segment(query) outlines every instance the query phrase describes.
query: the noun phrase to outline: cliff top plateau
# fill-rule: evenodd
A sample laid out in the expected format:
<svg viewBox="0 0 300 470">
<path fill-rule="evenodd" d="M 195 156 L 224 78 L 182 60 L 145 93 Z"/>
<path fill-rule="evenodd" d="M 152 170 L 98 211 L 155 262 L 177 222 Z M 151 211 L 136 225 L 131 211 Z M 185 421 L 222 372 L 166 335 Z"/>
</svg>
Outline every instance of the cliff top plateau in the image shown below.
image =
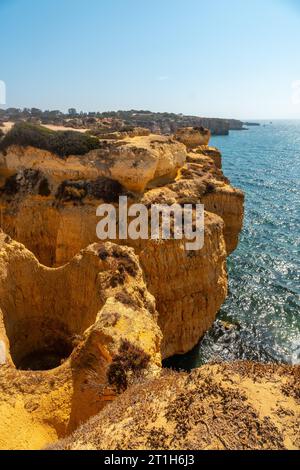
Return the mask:
<svg viewBox="0 0 300 470">
<path fill-rule="evenodd" d="M 182 114 L 153 112 L 144 110 L 134 110 L 111 112 L 90 112 L 88 113 L 78 112 L 73 108 L 69 109 L 68 113 L 63 113 L 58 110 L 48 111 L 43 111 L 36 108 L 28 109 L 9 108 L 5 110 L 0 110 L 0 124 L 9 121 L 17 122 L 15 121 L 25 120 L 37 124 L 56 126 L 62 126 L 79 130 L 90 130 L 101 133 L 130 129 L 137 127 L 145 127 L 153 133 L 171 134 L 183 127 L 206 127 L 215 135 L 228 135 L 230 130 L 241 130 L 245 129 L 242 121 L 234 119 L 208 118 L 196 116 L 186 116 Z"/>
</svg>

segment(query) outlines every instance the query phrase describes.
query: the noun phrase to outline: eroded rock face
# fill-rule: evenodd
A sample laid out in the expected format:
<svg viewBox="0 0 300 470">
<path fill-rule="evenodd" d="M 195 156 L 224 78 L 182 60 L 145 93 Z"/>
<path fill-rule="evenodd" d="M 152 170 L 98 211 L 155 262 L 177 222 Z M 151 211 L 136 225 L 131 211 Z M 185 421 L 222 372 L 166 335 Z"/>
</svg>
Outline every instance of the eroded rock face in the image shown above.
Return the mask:
<svg viewBox="0 0 300 470">
<path fill-rule="evenodd" d="M 224 236 L 226 244 L 227 255 L 231 254 L 237 247 L 240 233 L 243 227 L 244 211 L 244 193 L 240 190 L 233 187 L 232 186 L 219 167 L 219 162 L 216 163 L 216 154 L 209 156 L 205 153 L 210 153 L 211 149 L 209 148 L 204 153 L 200 148 L 195 152 L 189 153 L 185 171 L 177 181 L 178 189 L 175 190 L 183 192 L 185 199 L 188 193 L 198 193 L 201 201 L 204 205 L 206 210 L 220 216 L 224 222 Z M 184 190 L 180 189 L 184 186 Z"/>
<path fill-rule="evenodd" d="M 13 241 L 2 232 L 0 236 L 0 342 L 1 346 L 0 383 L 0 449 L 38 449 L 61 436 L 65 436 L 80 424 L 99 411 L 137 377 L 157 374 L 161 363 L 160 347 L 161 333 L 156 320 L 157 316 L 154 299 L 146 289 L 138 260 L 132 249 L 111 244 L 94 244 L 82 251 L 66 265 L 57 269 L 46 268 L 22 245 Z"/>
<path fill-rule="evenodd" d="M 155 296 L 159 313 L 159 324 L 163 332 L 164 338 L 162 348 L 162 353 L 164 358 L 177 354 L 184 353 L 192 349 L 203 335 L 210 327 L 227 295 L 226 250 L 223 235 L 223 220 L 213 214 L 206 213 L 205 232 L 205 244 L 202 250 L 188 253 L 185 248 L 185 241 L 177 241 L 173 240 L 156 242 L 151 240 L 138 242 L 127 240 L 126 244 L 133 247 L 139 257 L 149 291 Z M 55 259 L 59 266 L 63 264 L 83 247 L 95 241 L 94 231 L 97 221 L 96 214 L 96 206 L 90 205 L 81 208 L 68 205 L 58 212 L 52 209 L 41 211 L 31 199 L 30 204 L 20 210 L 16 235 L 21 236 L 34 251 L 39 253 L 41 259 L 47 264 Z M 32 238 L 21 221 L 31 218 L 33 213 L 37 215 L 31 225 L 31 233 L 36 233 Z M 39 222 L 45 228 L 49 228 L 48 234 L 41 232 Z M 43 249 L 39 250 L 42 242 Z"/>
<path fill-rule="evenodd" d="M 136 244 L 131 243 L 139 257 L 149 291 L 154 295 L 159 313 L 158 322 L 163 334 L 163 339 L 161 347 L 162 355 L 164 359 L 177 354 L 183 354 L 193 348 L 204 334 L 212 325 L 220 308 L 227 296 L 226 250 L 223 235 L 223 221 L 213 214 L 205 213 L 205 243 L 202 250 L 190 252 L 186 250 L 184 241 L 163 241 L 156 243 L 152 241 Z"/>
<path fill-rule="evenodd" d="M 232 364 L 206 365 L 190 374 L 167 373 L 161 378 L 131 388 L 102 412 L 76 431 L 71 437 L 52 447 L 56 450 L 115 450 L 121 448 L 125 450 L 285 450 L 299 450 L 299 418 L 300 412 L 299 391 L 300 367 L 255 364 L 242 362 Z"/>
<path fill-rule="evenodd" d="M 110 141 L 102 141 L 101 148 L 81 157 L 73 156 L 63 159 L 50 153 L 32 148 L 11 147 L 0 155 L 0 223 L 8 235 L 0 230 L 0 449 L 37 449 L 70 435 L 79 425 L 96 416 L 55 448 L 63 449 L 294 449 L 300 446 L 297 424 L 299 416 L 299 368 L 257 365 L 245 363 L 229 365 L 208 365 L 191 374 L 161 373 L 161 359 L 190 350 L 210 327 L 227 294 L 226 257 L 236 248 L 243 220 L 244 194 L 231 186 L 221 169 L 221 156 L 218 150 L 208 146 L 209 132 L 199 129 L 184 129 L 176 135 L 179 142 L 172 138 L 152 135 L 142 131 L 126 135 L 114 135 Z M 96 243 L 96 209 L 99 204 L 109 202 L 118 207 L 119 195 L 127 195 L 130 203 L 141 202 L 149 208 L 153 204 L 195 204 L 201 202 L 205 205 L 205 242 L 202 251 L 186 251 L 185 240 L 117 240 L 113 243 Z"/>
<path fill-rule="evenodd" d="M 8 177 L 13 175 L 27 167 L 42 172 L 47 179 L 53 192 L 56 192 L 58 186 L 65 180 L 91 180 L 101 177 L 106 177 L 117 181 L 129 191 L 143 192 L 149 183 L 161 178 L 171 179 L 175 177 L 179 168 L 184 165 L 186 155 L 185 146 L 168 137 L 150 135 L 133 137 L 125 141 L 102 141 L 102 148 L 91 151 L 84 156 L 70 156 L 63 159 L 47 151 L 29 147 L 10 146 L 5 153 L 0 154 L 0 171 L 2 182 Z"/>
<path fill-rule="evenodd" d="M 129 205 L 139 201 L 149 207 L 153 204 L 180 204 L 204 202 L 207 211 L 205 218 L 205 244 L 202 250 L 192 253 L 186 252 L 184 241 L 163 241 L 159 243 L 150 241 L 115 240 L 120 244 L 132 246 L 139 257 L 149 291 L 155 296 L 159 315 L 158 321 L 163 333 L 162 353 L 164 358 L 186 352 L 196 345 L 199 340 L 212 324 L 227 294 L 226 256 L 236 247 L 243 220 L 243 193 L 231 187 L 220 168 L 221 160 L 218 151 L 206 146 L 197 147 L 188 153 L 184 145 L 160 136 L 141 136 L 103 146 L 104 156 L 101 165 L 97 159 L 92 164 L 90 154 L 75 161 L 70 158 L 65 162 L 54 156 L 41 157 L 38 150 L 34 158 L 38 174 L 28 182 L 24 175 L 25 157 L 19 166 L 15 164 L 15 159 L 6 157 L 6 167 L 12 176 L 2 171 L 4 182 L 0 204 L 3 228 L 10 236 L 26 245 L 46 266 L 60 266 L 66 263 L 82 249 L 96 241 L 95 229 L 97 224 L 96 207 L 105 201 L 117 204 L 119 195 L 125 194 L 129 195 Z M 157 165 L 155 171 L 143 182 L 149 186 L 141 193 L 128 193 L 126 166 L 133 167 L 141 165 L 140 155 L 145 155 L 146 150 L 150 152 Z M 112 162 L 118 162 L 125 167 L 120 171 L 125 187 L 113 179 L 100 180 L 88 170 L 100 168 L 112 177 Z M 20 187 L 15 188 L 15 180 L 24 182 Z M 45 193 L 46 179 L 50 193 Z M 44 192 L 39 189 L 42 180 Z M 175 170 L 171 178 L 170 168 Z M 80 172 L 76 164 L 81 165 Z M 34 164 L 30 158 L 29 165 Z"/>
<path fill-rule="evenodd" d="M 174 135 L 174 138 L 185 145 L 189 150 L 201 146 L 207 146 L 209 142 L 211 136 L 211 132 L 209 130 L 202 127 L 188 127 L 179 129 L 178 129 Z"/>
<path fill-rule="evenodd" d="M 151 134 L 150 130 L 146 128 L 136 127 L 134 127 L 129 130 L 123 130 L 112 132 L 105 133 L 103 132 L 99 133 L 99 138 L 109 140 L 109 139 L 116 140 L 120 140 L 125 139 L 129 137 L 133 137 L 148 136 Z"/>
<path fill-rule="evenodd" d="M 221 152 L 216 148 L 208 145 L 204 145 L 196 148 L 191 151 L 193 152 L 200 155 L 206 156 L 213 160 L 213 161 L 215 165 L 218 169 L 222 169 L 222 157 Z"/>
</svg>

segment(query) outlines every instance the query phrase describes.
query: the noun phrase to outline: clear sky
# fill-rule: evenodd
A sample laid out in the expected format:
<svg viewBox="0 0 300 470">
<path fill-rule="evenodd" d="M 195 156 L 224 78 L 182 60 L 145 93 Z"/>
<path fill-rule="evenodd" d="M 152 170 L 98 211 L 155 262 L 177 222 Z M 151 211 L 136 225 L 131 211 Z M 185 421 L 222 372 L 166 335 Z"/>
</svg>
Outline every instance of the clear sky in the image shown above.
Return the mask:
<svg viewBox="0 0 300 470">
<path fill-rule="evenodd" d="M 0 0 L 0 80 L 5 81 L 7 89 L 7 106 L 65 110 L 72 106 L 85 111 L 128 109 L 146 109 L 216 117 L 233 117 L 245 119 L 274 118 L 300 118 L 300 98 L 296 100 L 292 85 L 300 84 L 300 0 L 78 0 Z"/>
</svg>

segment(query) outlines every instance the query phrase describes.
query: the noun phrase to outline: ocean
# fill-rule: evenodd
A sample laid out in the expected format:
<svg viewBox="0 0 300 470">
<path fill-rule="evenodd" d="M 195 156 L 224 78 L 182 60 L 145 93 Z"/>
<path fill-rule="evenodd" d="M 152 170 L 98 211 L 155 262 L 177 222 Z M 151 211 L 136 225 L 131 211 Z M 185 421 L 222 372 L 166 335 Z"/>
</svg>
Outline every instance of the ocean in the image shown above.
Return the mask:
<svg viewBox="0 0 300 470">
<path fill-rule="evenodd" d="M 300 363 L 300 121 L 265 121 L 258 127 L 251 127 L 246 131 L 232 131 L 229 136 L 214 136 L 210 143 L 219 148 L 223 156 L 223 171 L 234 186 L 243 190 L 246 196 L 244 228 L 240 238 L 239 248 L 228 258 L 229 286 L 229 295 L 219 314 L 213 327 L 190 353 L 167 360 L 167 366 L 188 370 L 208 362 L 215 361 L 250 360 L 264 362 Z M 223 322 L 228 322 L 231 326 L 225 327 Z"/>
</svg>

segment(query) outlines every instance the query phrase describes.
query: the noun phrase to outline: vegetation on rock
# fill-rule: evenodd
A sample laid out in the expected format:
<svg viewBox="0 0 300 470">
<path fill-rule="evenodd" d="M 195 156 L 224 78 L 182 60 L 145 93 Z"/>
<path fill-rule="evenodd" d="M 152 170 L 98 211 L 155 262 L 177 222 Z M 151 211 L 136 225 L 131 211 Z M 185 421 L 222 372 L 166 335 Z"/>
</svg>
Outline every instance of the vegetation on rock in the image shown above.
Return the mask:
<svg viewBox="0 0 300 470">
<path fill-rule="evenodd" d="M 31 146 L 54 153 L 63 158 L 67 157 L 70 155 L 83 155 L 92 150 L 99 148 L 99 142 L 97 138 L 88 135 L 73 131 L 59 131 L 55 132 L 44 127 L 25 122 L 18 122 L 6 135 L 0 143 L 0 150 L 4 151 L 9 147 L 13 145 L 26 146 Z"/>
<path fill-rule="evenodd" d="M 154 133 L 170 134 L 183 127 L 202 127 L 209 128 L 212 134 L 216 134 L 227 135 L 231 129 L 243 129 L 243 122 L 238 120 L 228 119 L 209 118 L 164 112 L 160 113 L 153 112 L 146 110 L 135 110 L 99 112 L 78 112 L 73 107 L 66 114 L 58 110 L 44 111 L 36 108 L 28 109 L 9 108 L 5 110 L 0 110 L 0 119 L 4 121 L 14 121 L 25 120 L 35 123 L 61 125 L 78 129 L 86 128 L 94 131 L 96 135 L 106 132 L 122 131 L 129 132 L 134 128 L 138 127 L 142 127 L 147 129 Z"/>
<path fill-rule="evenodd" d="M 74 434 L 53 446 L 54 450 L 102 450 L 116 450 L 122 448 L 122 450 L 269 450 L 299 449 L 299 438 L 299 397 L 297 393 L 299 381 L 299 367 L 259 364 L 247 362 L 237 362 L 230 364 L 207 364 L 189 374 L 165 370 L 160 378 L 135 384 L 99 414 L 77 429 Z"/>
<path fill-rule="evenodd" d="M 102 200 L 107 203 L 118 202 L 120 196 L 126 193 L 126 192 L 122 185 L 118 182 L 109 178 L 104 177 L 100 177 L 93 181 L 87 180 L 72 181 L 70 180 L 63 181 L 58 188 L 56 195 L 56 199 L 67 202 L 70 201 L 78 201 L 82 202 L 85 197 L 89 196 L 96 199 Z"/>
</svg>

